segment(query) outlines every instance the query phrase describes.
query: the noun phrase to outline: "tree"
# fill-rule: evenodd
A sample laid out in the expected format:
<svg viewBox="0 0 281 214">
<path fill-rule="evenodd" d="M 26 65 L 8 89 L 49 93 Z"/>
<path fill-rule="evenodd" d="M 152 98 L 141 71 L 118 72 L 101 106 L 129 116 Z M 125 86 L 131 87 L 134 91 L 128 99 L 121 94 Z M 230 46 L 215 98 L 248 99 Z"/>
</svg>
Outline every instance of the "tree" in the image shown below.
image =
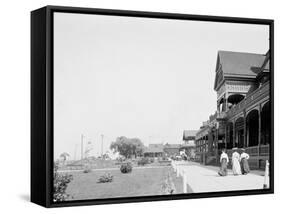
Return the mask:
<svg viewBox="0 0 281 214">
<path fill-rule="evenodd" d="M 141 156 L 143 152 L 144 146 L 140 139 L 136 138 L 128 138 L 123 136 L 116 138 L 116 141 L 112 142 L 110 146 L 110 149 L 113 150 L 114 153 L 119 152 L 119 154 L 125 157 L 126 158 L 131 158 L 132 155 L 136 156 L 134 157 Z"/>
<path fill-rule="evenodd" d="M 140 139 L 136 138 L 132 138 L 131 141 L 133 145 L 132 147 L 133 153 L 134 156 L 135 154 L 135 157 L 140 156 L 143 154 L 144 146 L 144 145 L 141 141 Z"/>
<path fill-rule="evenodd" d="M 65 162 L 67 158 L 67 157 L 71 156 L 67 153 L 65 152 L 61 154 L 60 153 L 60 157 L 63 159 L 63 163 L 65 163 Z"/>
</svg>

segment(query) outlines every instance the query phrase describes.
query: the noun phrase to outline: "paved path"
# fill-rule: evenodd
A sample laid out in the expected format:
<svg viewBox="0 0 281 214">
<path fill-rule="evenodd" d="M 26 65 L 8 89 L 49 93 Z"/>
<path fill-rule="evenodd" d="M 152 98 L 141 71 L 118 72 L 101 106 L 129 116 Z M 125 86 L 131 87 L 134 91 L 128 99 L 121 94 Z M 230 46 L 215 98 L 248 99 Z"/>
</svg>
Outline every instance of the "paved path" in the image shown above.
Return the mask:
<svg viewBox="0 0 281 214">
<path fill-rule="evenodd" d="M 229 191 L 241 190 L 262 189 L 264 182 L 264 177 L 259 175 L 253 174 L 234 176 L 231 170 L 228 171 L 228 176 L 224 177 L 219 176 L 217 172 L 219 169 L 216 171 L 212 169 L 209 169 L 203 166 L 198 165 L 191 162 L 178 162 L 177 164 L 181 165 L 183 171 L 185 172 L 187 182 L 193 193 L 206 192 Z"/>
</svg>

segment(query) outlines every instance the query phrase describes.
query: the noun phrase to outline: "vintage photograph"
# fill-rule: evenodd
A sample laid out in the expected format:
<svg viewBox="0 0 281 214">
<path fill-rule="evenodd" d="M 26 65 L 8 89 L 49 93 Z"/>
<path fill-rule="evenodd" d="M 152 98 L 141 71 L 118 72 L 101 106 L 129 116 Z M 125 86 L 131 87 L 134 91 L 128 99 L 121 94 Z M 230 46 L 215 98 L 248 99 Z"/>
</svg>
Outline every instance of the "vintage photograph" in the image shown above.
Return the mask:
<svg viewBox="0 0 281 214">
<path fill-rule="evenodd" d="M 53 101 L 54 105 L 53 172 L 53 202 L 167 195 L 204 193 L 249 190 L 262 190 L 270 188 L 270 147 L 272 143 L 271 128 L 271 104 L 270 89 L 271 83 L 270 60 L 270 32 L 269 25 L 207 21 L 185 20 L 54 12 L 53 23 Z"/>
</svg>

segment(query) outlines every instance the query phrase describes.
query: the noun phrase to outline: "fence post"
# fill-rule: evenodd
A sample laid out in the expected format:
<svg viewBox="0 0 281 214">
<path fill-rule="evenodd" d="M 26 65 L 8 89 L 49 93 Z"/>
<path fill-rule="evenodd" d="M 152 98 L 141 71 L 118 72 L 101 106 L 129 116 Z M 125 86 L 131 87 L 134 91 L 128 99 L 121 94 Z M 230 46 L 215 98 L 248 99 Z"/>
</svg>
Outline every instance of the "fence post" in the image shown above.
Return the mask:
<svg viewBox="0 0 281 214">
<path fill-rule="evenodd" d="M 264 182 L 263 187 L 264 189 L 269 188 L 269 162 L 270 161 L 266 160 L 265 171 L 264 178 Z"/>
<path fill-rule="evenodd" d="M 179 165 L 177 163 L 176 167 L 177 177 L 179 177 L 180 176 L 179 171 Z"/>
<path fill-rule="evenodd" d="M 179 176 L 182 176 L 182 168 L 180 164 L 179 167 Z"/>
<path fill-rule="evenodd" d="M 184 169 L 183 171 L 183 193 L 187 193 L 187 175 Z"/>
<path fill-rule="evenodd" d="M 184 169 L 182 165 L 180 167 L 180 176 L 183 176 L 183 173 Z"/>
<path fill-rule="evenodd" d="M 174 172 L 176 172 L 176 164 L 174 160 L 172 160 L 172 164 Z"/>
</svg>

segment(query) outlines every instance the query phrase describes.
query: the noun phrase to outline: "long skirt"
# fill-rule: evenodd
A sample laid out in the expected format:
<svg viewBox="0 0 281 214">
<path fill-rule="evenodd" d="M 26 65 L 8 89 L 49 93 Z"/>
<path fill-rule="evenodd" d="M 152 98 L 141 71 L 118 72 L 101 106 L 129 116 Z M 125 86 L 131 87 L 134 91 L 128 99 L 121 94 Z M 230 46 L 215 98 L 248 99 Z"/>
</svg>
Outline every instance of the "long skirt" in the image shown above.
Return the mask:
<svg viewBox="0 0 281 214">
<path fill-rule="evenodd" d="M 227 160 L 224 158 L 223 158 L 221 163 L 221 167 L 219 172 L 217 173 L 221 176 L 227 176 Z"/>
<path fill-rule="evenodd" d="M 242 158 L 241 163 L 241 170 L 242 174 L 247 174 L 250 172 L 249 163 L 248 165 L 248 160 L 244 158 Z"/>
<path fill-rule="evenodd" d="M 235 175 L 241 175 L 241 169 L 240 164 L 238 159 L 233 159 L 232 164 L 233 164 L 232 168 L 234 176 Z"/>
</svg>

